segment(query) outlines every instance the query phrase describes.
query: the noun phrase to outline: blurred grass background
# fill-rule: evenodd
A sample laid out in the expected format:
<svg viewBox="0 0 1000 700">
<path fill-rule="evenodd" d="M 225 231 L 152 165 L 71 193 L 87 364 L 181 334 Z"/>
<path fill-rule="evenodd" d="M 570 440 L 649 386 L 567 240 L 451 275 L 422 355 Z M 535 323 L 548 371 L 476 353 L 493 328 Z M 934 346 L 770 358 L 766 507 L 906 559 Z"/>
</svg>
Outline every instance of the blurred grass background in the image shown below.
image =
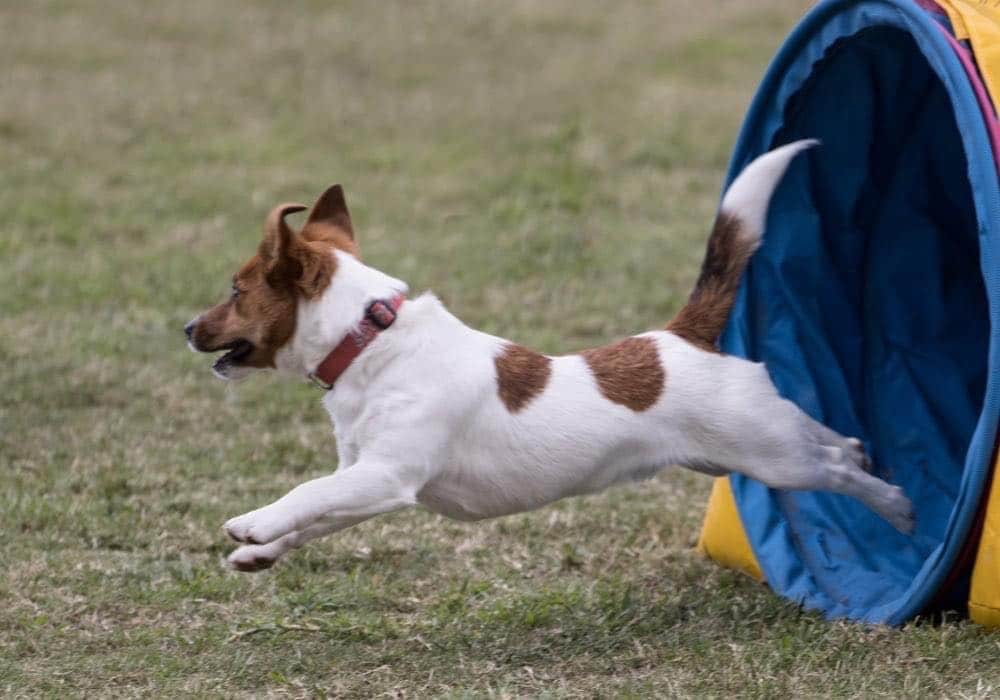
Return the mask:
<svg viewBox="0 0 1000 700">
<path fill-rule="evenodd" d="M 773 597 L 763 588 L 704 561 L 692 550 L 710 480 L 681 472 L 526 515 L 468 526 L 418 511 L 380 518 L 292 554 L 271 572 L 250 576 L 225 572 L 222 522 L 336 466 L 331 432 L 314 388 L 259 377 L 233 388 L 211 378 L 206 359 L 186 351 L 182 323 L 226 293 L 232 270 L 255 249 L 264 213 L 279 200 L 311 200 L 334 181 L 345 185 L 365 259 L 419 289 L 431 288 L 467 323 L 550 352 L 567 352 L 662 324 L 679 307 L 694 280 L 735 132 L 766 63 L 807 4 L 790 0 L 470 2 L 210 2 L 110 3 L 82 0 L 37 0 L 0 4 L 0 377 L 0 563 L 0 691 L 9 696 L 294 696 L 413 697 L 792 696 L 987 697 L 1000 690 L 999 639 L 964 621 L 894 630 L 825 622 Z"/>
</svg>

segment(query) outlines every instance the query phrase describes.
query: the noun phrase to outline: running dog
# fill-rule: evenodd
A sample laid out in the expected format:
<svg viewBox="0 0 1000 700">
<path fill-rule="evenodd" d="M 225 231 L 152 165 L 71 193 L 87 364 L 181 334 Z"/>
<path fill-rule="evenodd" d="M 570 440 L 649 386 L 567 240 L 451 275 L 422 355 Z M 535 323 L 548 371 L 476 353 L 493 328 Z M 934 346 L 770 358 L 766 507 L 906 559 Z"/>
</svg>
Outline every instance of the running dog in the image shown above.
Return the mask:
<svg viewBox="0 0 1000 700">
<path fill-rule="evenodd" d="M 184 329 L 192 349 L 205 353 L 226 352 L 212 365 L 216 376 L 231 381 L 265 368 L 312 380 L 324 389 L 323 403 L 333 421 L 339 465 L 334 473 L 303 483 L 274 502 L 229 520 L 223 528 L 240 545 L 227 560 L 240 571 L 267 569 L 289 550 L 377 515 L 420 504 L 437 513 L 463 520 L 477 520 L 532 510 L 568 496 L 598 492 L 622 481 L 647 478 L 675 463 L 714 476 L 738 472 L 778 489 L 832 491 L 859 499 L 903 533 L 915 527 L 911 504 L 901 489 L 869 474 L 871 464 L 859 439 L 845 437 L 819 423 L 778 394 L 763 365 L 720 353 L 715 345 L 731 309 L 743 270 L 762 239 L 769 200 L 792 158 L 816 142 L 799 140 L 758 157 L 738 176 L 726 193 L 709 239 L 705 261 L 689 301 L 666 327 L 575 354 L 552 357 L 466 326 L 429 292 L 409 301 L 407 284 L 362 262 L 342 188 L 335 184 L 316 201 L 300 231 L 292 230 L 285 217 L 307 207 L 284 203 L 269 212 L 258 251 L 234 276 L 230 298 L 193 319 Z"/>
</svg>

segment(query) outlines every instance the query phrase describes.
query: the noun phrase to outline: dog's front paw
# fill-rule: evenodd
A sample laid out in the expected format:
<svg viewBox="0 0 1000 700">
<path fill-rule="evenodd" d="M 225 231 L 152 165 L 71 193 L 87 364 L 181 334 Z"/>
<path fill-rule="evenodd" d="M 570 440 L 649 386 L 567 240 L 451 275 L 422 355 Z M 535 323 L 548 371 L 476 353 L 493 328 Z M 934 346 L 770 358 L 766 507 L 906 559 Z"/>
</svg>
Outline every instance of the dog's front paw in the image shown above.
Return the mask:
<svg viewBox="0 0 1000 700">
<path fill-rule="evenodd" d="M 271 568 L 277 560 L 277 555 L 269 550 L 268 546 L 245 545 L 232 552 L 227 559 L 229 566 L 237 571 L 246 572 L 255 572 Z"/>
<path fill-rule="evenodd" d="M 285 522 L 279 513 L 275 513 L 273 508 L 266 507 L 233 518 L 226 522 L 223 527 L 227 534 L 235 541 L 253 545 L 261 545 L 269 543 L 286 533 L 294 529 L 294 524 Z"/>
</svg>

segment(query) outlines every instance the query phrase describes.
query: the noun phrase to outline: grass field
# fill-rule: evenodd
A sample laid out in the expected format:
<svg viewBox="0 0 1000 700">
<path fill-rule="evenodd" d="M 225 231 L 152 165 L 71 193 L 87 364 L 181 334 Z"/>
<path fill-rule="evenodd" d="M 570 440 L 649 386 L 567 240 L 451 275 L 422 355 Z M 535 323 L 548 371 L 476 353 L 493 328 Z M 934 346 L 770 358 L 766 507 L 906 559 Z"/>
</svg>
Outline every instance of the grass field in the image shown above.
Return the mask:
<svg viewBox="0 0 1000 700">
<path fill-rule="evenodd" d="M 3 366 L 0 399 L 0 696 L 274 696 L 419 697 L 790 696 L 987 697 L 1000 692 L 1000 638 L 962 620 L 895 630 L 826 622 L 772 596 L 765 588 L 702 560 L 692 549 L 710 480 L 675 471 L 647 483 L 484 524 L 459 524 L 419 510 L 380 518 L 291 554 L 272 571 L 247 576 L 225 571 L 223 522 L 336 465 L 331 433 L 316 389 L 263 376 L 233 387 L 211 378 L 206 359 L 186 351 L 180 328 L 193 314 L 225 295 L 230 274 L 254 249 L 265 212 L 280 200 L 310 200 L 335 180 L 345 184 L 366 259 L 419 289 L 432 288 L 467 323 L 553 353 L 577 349 L 661 324 L 677 309 L 694 279 L 730 149 L 744 109 L 772 53 L 803 10 L 802 1 L 602 2 L 196 2 L 124 3 L 36 0 L 0 4 L 0 358 Z"/>
</svg>

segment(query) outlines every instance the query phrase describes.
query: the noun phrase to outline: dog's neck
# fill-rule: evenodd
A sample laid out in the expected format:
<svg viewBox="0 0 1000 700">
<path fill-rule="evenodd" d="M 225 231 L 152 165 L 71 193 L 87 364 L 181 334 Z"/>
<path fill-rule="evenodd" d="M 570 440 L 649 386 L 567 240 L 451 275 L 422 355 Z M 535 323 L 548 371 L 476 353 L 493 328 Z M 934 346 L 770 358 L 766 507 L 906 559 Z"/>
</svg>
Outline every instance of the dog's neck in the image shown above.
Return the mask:
<svg viewBox="0 0 1000 700">
<path fill-rule="evenodd" d="M 408 286 L 403 282 L 364 264 L 348 253 L 336 251 L 337 267 L 328 287 L 318 299 L 301 301 L 298 306 L 295 332 L 287 347 L 280 351 L 276 360 L 279 369 L 306 377 L 353 331 L 357 330 L 370 303 L 378 299 L 388 299 L 408 292 Z"/>
</svg>

